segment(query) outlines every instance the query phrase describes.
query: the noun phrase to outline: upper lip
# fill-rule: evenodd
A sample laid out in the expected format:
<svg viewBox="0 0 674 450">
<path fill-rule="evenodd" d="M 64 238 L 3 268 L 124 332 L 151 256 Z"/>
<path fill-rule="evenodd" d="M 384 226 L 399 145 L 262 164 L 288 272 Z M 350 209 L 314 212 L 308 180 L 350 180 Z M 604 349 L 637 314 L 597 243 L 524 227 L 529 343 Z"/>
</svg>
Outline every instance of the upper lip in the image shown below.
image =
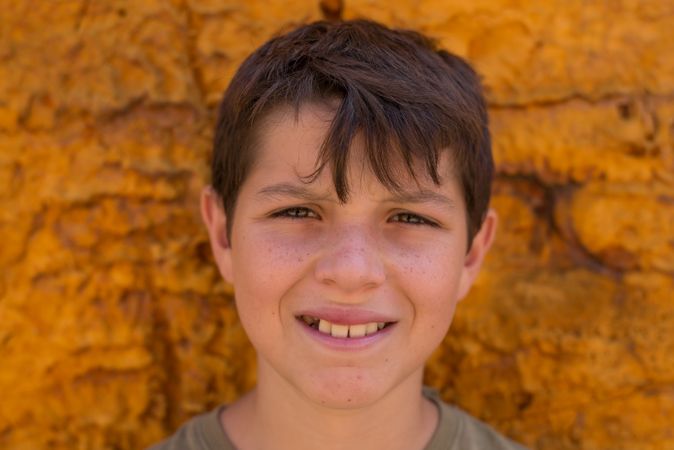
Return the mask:
<svg viewBox="0 0 674 450">
<path fill-rule="evenodd" d="M 318 307 L 300 311 L 295 315 L 298 317 L 303 316 L 307 316 L 325 320 L 335 324 L 350 325 L 361 324 L 375 322 L 382 322 L 387 323 L 397 321 L 390 315 L 365 309 L 355 308 Z"/>
</svg>

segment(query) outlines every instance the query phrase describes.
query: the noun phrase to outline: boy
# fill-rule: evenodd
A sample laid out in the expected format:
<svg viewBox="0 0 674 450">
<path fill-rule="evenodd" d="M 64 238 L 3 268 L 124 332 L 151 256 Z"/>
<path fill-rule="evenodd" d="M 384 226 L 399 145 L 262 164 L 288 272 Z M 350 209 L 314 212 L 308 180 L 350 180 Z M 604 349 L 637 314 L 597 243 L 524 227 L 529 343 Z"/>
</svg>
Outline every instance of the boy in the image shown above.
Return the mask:
<svg viewBox="0 0 674 450">
<path fill-rule="evenodd" d="M 368 20 L 337 23 L 313 23 L 267 42 L 242 64 L 222 99 L 214 144 L 211 185 L 202 194 L 201 207 L 216 262 L 224 279 L 233 284 L 239 317 L 258 355 L 258 386 L 236 402 L 190 421 L 156 449 L 517 449 L 521 447 L 446 403 L 422 387 L 423 363 L 446 335 L 458 301 L 466 295 L 491 244 L 497 219 L 488 206 L 493 168 L 485 104 L 475 72 L 461 59 L 435 47 L 428 39 L 412 31 L 394 31 Z"/>
</svg>

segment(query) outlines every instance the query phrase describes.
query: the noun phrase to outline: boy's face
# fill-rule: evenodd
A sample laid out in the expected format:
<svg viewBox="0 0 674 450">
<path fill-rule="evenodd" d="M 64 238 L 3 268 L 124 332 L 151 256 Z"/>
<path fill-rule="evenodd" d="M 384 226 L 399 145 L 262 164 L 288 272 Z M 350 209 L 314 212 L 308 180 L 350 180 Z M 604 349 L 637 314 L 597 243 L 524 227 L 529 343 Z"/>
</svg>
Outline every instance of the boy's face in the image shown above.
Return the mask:
<svg viewBox="0 0 674 450">
<path fill-rule="evenodd" d="M 438 172 L 445 177 L 439 187 L 426 177 L 423 167 L 417 170 L 418 186 L 402 166 L 396 169 L 406 194 L 394 194 L 381 185 L 363 162 L 362 142 L 355 138 L 348 167 L 350 194 L 347 204 L 339 204 L 328 167 L 311 184 L 301 178 L 314 172 L 318 152 L 333 114 L 324 106 L 309 104 L 302 107 L 297 122 L 292 109 L 281 109 L 272 113 L 261 130 L 256 161 L 238 195 L 230 243 L 226 237 L 226 220 L 216 195 L 207 188 L 202 198 L 202 209 L 219 269 L 226 280 L 234 285 L 240 319 L 259 355 L 258 381 L 294 390 L 315 403 L 338 408 L 358 407 L 371 404 L 402 384 L 420 384 L 424 362 L 442 340 L 452 320 L 457 302 L 467 293 L 493 237 L 495 218 L 490 212 L 470 251 L 466 253 L 466 212 L 459 184 L 453 176 L 445 153 Z M 355 337 L 339 337 L 347 331 Z"/>
</svg>

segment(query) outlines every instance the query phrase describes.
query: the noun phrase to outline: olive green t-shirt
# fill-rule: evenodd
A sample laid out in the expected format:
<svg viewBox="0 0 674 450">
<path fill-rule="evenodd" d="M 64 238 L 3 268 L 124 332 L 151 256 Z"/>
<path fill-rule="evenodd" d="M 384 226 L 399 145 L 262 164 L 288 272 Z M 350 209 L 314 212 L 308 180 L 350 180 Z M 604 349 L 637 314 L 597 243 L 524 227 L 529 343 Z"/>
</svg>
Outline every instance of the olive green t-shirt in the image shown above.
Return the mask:
<svg viewBox="0 0 674 450">
<path fill-rule="evenodd" d="M 442 402 L 435 391 L 425 388 L 423 394 L 437 406 L 439 413 L 439 421 L 430 441 L 423 450 L 526 450 L 524 447 L 506 438 L 484 423 L 474 418 L 457 408 Z M 224 406 L 220 406 L 211 412 L 195 417 L 182 426 L 173 436 L 149 448 L 148 450 L 237 450 L 229 439 L 220 423 L 219 417 Z"/>
</svg>

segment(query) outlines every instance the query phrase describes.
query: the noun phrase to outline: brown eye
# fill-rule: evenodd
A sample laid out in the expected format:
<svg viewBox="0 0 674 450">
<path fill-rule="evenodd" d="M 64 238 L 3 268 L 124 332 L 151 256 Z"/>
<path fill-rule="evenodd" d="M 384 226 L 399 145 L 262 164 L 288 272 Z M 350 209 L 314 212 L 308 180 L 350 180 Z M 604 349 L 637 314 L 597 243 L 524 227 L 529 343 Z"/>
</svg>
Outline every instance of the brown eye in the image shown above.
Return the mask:
<svg viewBox="0 0 674 450">
<path fill-rule="evenodd" d="M 316 213 L 310 209 L 305 207 L 294 207 L 290 208 L 287 208 L 272 214 L 272 217 L 285 217 L 295 219 L 312 218 L 316 218 L 318 217 Z"/>
<path fill-rule="evenodd" d="M 420 225 L 437 226 L 437 224 L 418 215 L 411 213 L 399 213 L 395 215 L 390 219 L 394 222 L 397 222 L 414 225 Z"/>
</svg>

